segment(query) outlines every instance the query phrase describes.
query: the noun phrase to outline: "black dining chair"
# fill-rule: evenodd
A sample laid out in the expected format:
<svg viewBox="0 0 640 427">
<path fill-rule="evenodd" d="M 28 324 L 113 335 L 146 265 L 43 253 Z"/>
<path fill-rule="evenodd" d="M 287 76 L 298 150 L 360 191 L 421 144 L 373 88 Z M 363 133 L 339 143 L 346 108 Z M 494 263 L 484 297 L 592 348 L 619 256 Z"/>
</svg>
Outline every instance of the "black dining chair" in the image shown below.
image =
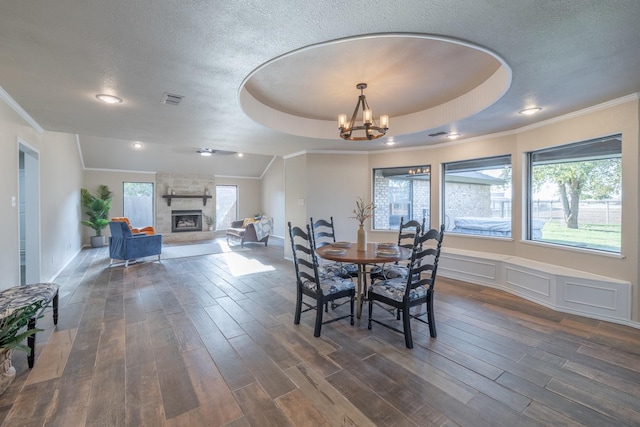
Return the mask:
<svg viewBox="0 0 640 427">
<path fill-rule="evenodd" d="M 296 305 L 294 319 L 294 324 L 299 324 L 302 313 L 312 310 L 316 310 L 314 337 L 320 337 L 322 325 L 350 317 L 351 326 L 354 324 L 354 311 L 355 285 L 351 280 L 334 275 L 321 278 L 318 271 L 318 260 L 313 246 L 310 226 L 306 225 L 306 232 L 298 227 L 292 227 L 291 222 L 288 222 L 289 235 L 291 243 L 293 260 L 296 276 Z M 332 303 L 332 307 L 336 308 L 346 303 L 350 303 L 350 313 L 324 321 L 322 307 L 328 304 Z M 313 299 L 312 303 L 305 301 L 304 296 Z M 303 305 L 308 308 L 302 310 Z M 347 298 L 341 302 L 336 301 Z"/>
<path fill-rule="evenodd" d="M 335 231 L 333 218 L 331 216 L 329 220 L 321 219 L 314 221 L 312 216 L 310 219 L 311 233 L 313 244 L 313 246 L 316 250 L 326 245 L 332 244 L 336 242 Z M 358 276 L 358 267 L 356 264 L 348 263 L 342 263 L 324 260 L 320 261 L 320 271 L 321 275 L 326 274 L 338 275 L 342 277 L 349 277 L 353 278 Z"/>
<path fill-rule="evenodd" d="M 397 261 L 390 264 L 385 264 L 381 266 L 376 266 L 371 269 L 370 275 L 372 283 L 377 280 L 381 280 L 397 278 L 406 278 L 408 274 L 408 260 L 406 261 Z M 426 218 L 423 217 L 422 224 L 415 220 L 404 222 L 404 217 L 401 217 L 397 243 L 398 246 L 410 249 L 413 247 L 414 241 L 419 229 L 424 231 L 425 229 Z"/>
<path fill-rule="evenodd" d="M 444 232 L 444 224 L 438 229 L 431 229 L 422 234 L 419 225 L 413 242 L 412 252 L 408 268 L 409 272 L 406 278 L 396 278 L 377 281 L 370 286 L 368 293 L 369 312 L 368 329 L 372 329 L 372 321 L 390 329 L 404 334 L 406 347 L 413 348 L 413 343 L 410 320 L 414 319 L 428 324 L 431 338 L 437 336 L 433 306 L 434 288 Z M 374 303 L 384 304 L 401 312 L 403 330 L 398 329 L 391 323 L 383 322 L 373 318 L 373 309 Z M 411 308 L 426 303 L 426 312 L 411 313 Z M 420 318 L 426 314 L 427 320 Z"/>
</svg>

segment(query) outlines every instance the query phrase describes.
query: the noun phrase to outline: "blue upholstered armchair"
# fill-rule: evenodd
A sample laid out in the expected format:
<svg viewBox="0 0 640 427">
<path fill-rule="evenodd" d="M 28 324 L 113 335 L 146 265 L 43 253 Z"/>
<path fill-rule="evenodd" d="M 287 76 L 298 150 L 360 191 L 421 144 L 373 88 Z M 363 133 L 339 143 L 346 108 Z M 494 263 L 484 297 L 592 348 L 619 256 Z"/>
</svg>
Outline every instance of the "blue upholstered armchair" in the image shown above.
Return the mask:
<svg viewBox="0 0 640 427">
<path fill-rule="evenodd" d="M 128 266 L 129 261 L 149 256 L 157 255 L 159 261 L 162 247 L 162 236 L 158 234 L 150 235 L 132 233 L 127 223 L 113 221 L 109 223 L 111 234 L 109 241 L 109 251 L 112 265 L 114 260 L 125 260 L 125 267 Z"/>
</svg>

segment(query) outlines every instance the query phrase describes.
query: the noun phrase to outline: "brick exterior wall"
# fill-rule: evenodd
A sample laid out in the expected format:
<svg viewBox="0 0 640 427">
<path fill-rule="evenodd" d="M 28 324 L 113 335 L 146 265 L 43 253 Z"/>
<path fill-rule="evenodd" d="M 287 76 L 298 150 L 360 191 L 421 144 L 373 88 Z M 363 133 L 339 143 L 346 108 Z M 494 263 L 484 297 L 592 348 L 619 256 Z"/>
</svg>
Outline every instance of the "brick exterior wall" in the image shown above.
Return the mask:
<svg viewBox="0 0 640 427">
<path fill-rule="evenodd" d="M 381 230 L 391 229 L 390 221 L 391 213 L 389 178 L 381 175 L 374 174 L 374 199 L 373 201 L 376 206 L 375 214 L 374 229 Z M 424 216 L 429 227 L 430 197 L 430 181 L 420 180 L 410 180 L 413 184 L 413 189 L 412 218 L 421 221 Z M 393 227 L 397 229 L 399 224 L 394 224 Z"/>
<path fill-rule="evenodd" d="M 445 204 L 445 215 L 452 219 L 458 217 L 492 217 L 491 202 L 491 186 L 465 183 L 454 183 L 450 182 L 446 183 Z"/>
</svg>

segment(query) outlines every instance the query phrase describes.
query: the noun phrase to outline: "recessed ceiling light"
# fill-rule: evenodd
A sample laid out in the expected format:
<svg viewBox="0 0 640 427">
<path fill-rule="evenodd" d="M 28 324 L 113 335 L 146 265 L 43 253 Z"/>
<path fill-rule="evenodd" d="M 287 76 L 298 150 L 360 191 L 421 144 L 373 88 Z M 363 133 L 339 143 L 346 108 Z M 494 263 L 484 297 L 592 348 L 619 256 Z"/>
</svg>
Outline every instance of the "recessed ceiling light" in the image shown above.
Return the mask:
<svg viewBox="0 0 640 427">
<path fill-rule="evenodd" d="M 532 107 L 534 108 L 528 108 L 521 111 L 519 111 L 519 114 L 527 115 L 531 115 L 535 114 L 540 111 L 541 111 L 541 108 L 537 107 Z"/>
<path fill-rule="evenodd" d="M 456 133 L 449 133 L 447 136 L 447 138 L 452 139 L 456 139 L 460 137 L 460 134 Z"/>
<path fill-rule="evenodd" d="M 207 157 L 212 156 L 213 152 L 213 150 L 209 148 L 203 148 L 200 150 L 198 150 L 198 153 L 202 156 Z"/>
<path fill-rule="evenodd" d="M 392 146 L 396 144 L 396 142 L 392 139 L 390 139 L 385 142 L 385 145 Z"/>
<path fill-rule="evenodd" d="M 141 149 L 143 148 L 143 144 L 139 142 L 134 142 L 132 145 L 134 149 Z"/>
<path fill-rule="evenodd" d="M 238 153 L 238 157 L 243 157 L 243 153 Z"/>
<path fill-rule="evenodd" d="M 96 98 L 103 102 L 110 104 L 114 104 L 121 103 L 124 101 L 120 98 L 112 95 L 106 94 L 98 94 L 97 93 Z"/>
</svg>

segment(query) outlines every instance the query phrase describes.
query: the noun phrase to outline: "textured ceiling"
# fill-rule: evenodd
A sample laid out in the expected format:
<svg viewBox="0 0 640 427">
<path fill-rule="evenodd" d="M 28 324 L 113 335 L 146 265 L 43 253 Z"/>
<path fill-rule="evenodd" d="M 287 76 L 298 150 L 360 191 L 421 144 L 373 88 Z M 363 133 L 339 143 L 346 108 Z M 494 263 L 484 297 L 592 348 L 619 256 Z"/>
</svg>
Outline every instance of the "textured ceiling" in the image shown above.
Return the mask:
<svg viewBox="0 0 640 427">
<path fill-rule="evenodd" d="M 257 1 L 227 2 L 167 0 L 103 1 L 63 0 L 54 4 L 42 0 L 5 2 L 0 7 L 0 86 L 46 130 L 78 133 L 86 167 L 161 171 L 163 155 L 184 156 L 186 165 L 198 146 L 246 153 L 245 169 L 234 167 L 232 175 L 256 176 L 273 155 L 284 155 L 303 150 L 374 150 L 386 148 L 380 141 L 347 143 L 336 137 L 319 138 L 303 137 L 270 129 L 245 115 L 240 100 L 242 83 L 256 70 L 273 59 L 310 46 L 358 36 L 389 33 L 427 34 L 467 42 L 496 54 L 511 70 L 510 86 L 501 98 L 481 111 L 460 119 L 394 136 L 398 148 L 444 142 L 426 134 L 455 128 L 464 138 L 513 129 L 640 91 L 640 2 L 588 0 L 487 1 L 341 1 L 307 2 Z M 415 56 L 415 41 L 368 47 L 370 59 L 356 69 L 349 67 L 363 52 L 306 50 L 302 61 L 278 64 L 277 72 L 255 81 L 254 96 L 272 100 L 278 109 L 328 120 L 329 111 L 350 113 L 357 97 L 355 76 L 371 85 L 365 93 L 376 113 L 404 114 L 408 105 L 419 103 L 426 109 L 450 92 L 466 88 L 451 86 L 449 76 L 473 85 L 473 76 L 481 76 L 491 65 L 479 64 L 476 71 L 474 59 L 432 47 L 426 55 Z M 133 140 L 145 142 L 146 156 L 126 168 L 106 145 L 128 147 Z M 112 93 L 124 99 L 121 105 L 106 105 L 95 101 L 96 93 Z M 185 96 L 180 106 L 161 105 L 163 91 Z M 530 105 L 543 107 L 541 113 L 530 118 L 516 112 Z M 309 100 L 303 111 L 291 111 L 308 95 Z M 425 66 L 439 78 L 424 79 Z M 374 85 L 384 76 L 385 85 Z M 387 98 L 394 90 L 399 96 Z"/>
</svg>

